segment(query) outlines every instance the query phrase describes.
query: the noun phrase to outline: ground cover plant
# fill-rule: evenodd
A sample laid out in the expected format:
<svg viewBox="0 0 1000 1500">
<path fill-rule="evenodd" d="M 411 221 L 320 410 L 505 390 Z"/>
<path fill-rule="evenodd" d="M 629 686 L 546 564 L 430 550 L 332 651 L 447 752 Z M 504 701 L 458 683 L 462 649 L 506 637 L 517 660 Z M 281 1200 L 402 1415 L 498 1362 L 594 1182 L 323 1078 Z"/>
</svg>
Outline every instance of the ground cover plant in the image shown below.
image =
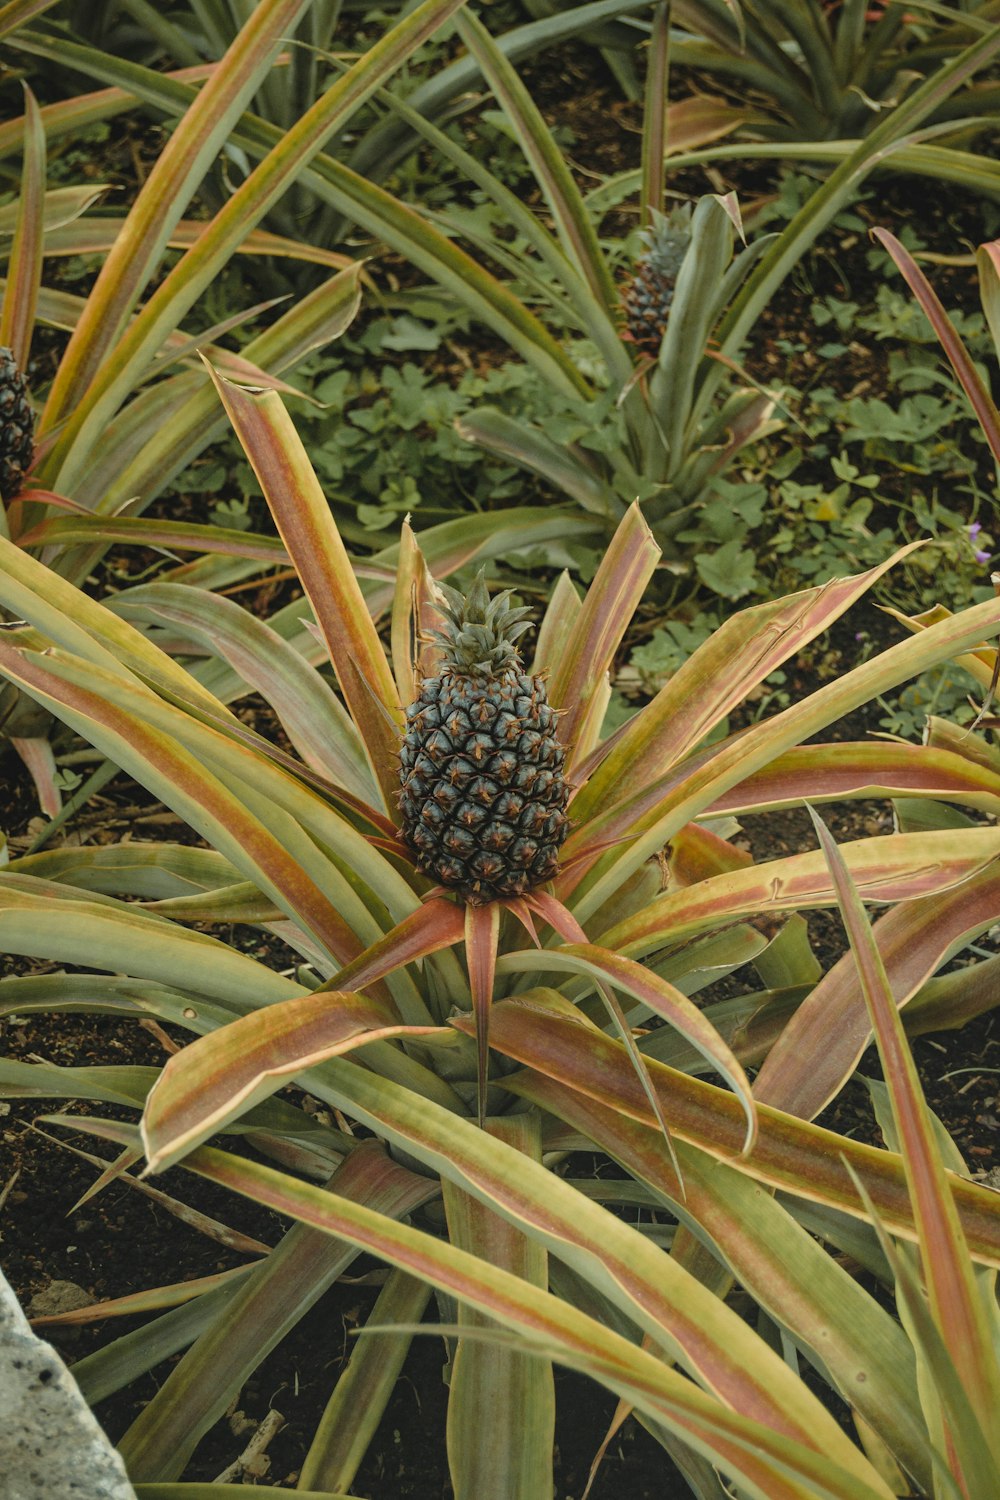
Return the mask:
<svg viewBox="0 0 1000 1500">
<path fill-rule="evenodd" d="M 53 1331 L 153 1314 L 73 1366 L 92 1403 L 136 1389 L 120 1442 L 141 1497 L 222 1496 L 251 1466 L 210 1484 L 212 1433 L 282 1341 L 297 1338 L 315 1366 L 314 1318 L 326 1292 L 376 1278 L 379 1296 L 340 1369 L 319 1372 L 325 1406 L 271 1493 L 363 1494 L 403 1366 L 433 1325 L 449 1393 L 440 1431 L 456 1496 L 551 1496 L 557 1367 L 586 1374 L 619 1401 L 602 1452 L 631 1411 L 651 1434 L 656 1478 L 706 1496 L 991 1496 L 997 1492 L 996 1205 L 924 1107 L 905 1038 L 976 1021 L 994 1002 L 1000 764 L 993 741 L 1000 603 L 987 577 L 991 483 L 980 447 L 947 452 L 964 391 L 995 440 L 1000 420 L 918 267 L 889 235 L 868 253 L 899 262 L 954 364 L 958 385 L 944 385 L 899 296 L 862 310 L 839 295 L 812 301 L 818 338 L 910 337 L 897 369 L 916 408 L 814 390 L 793 423 L 746 340 L 823 224 L 850 235 L 863 186 L 994 53 L 997 28 L 987 11 L 828 181 L 786 176 L 771 241 L 762 214 L 716 290 L 742 232 L 733 195 L 720 190 L 663 215 L 668 9 L 653 7 L 637 190 L 641 231 L 601 236 L 624 177 L 583 195 L 568 141 L 552 129 L 510 63 L 575 32 L 607 49 L 630 6 L 595 5 L 490 34 L 473 13 L 405 86 L 322 150 L 320 139 L 450 8 L 426 4 L 358 59 L 303 49 L 323 126 L 285 139 L 294 47 L 206 147 L 200 171 L 228 151 L 238 213 L 208 179 L 192 220 L 146 185 L 126 219 L 46 186 L 39 139 L 143 101 L 182 123 L 163 154 L 196 187 L 182 132 L 205 95 L 195 75 L 152 71 L 185 33 L 166 17 L 121 58 L 100 28 L 11 31 L 20 55 L 72 60 L 108 86 L 92 98 L 27 107 L 15 139 L 28 141 L 0 329 L 23 366 L 42 255 L 108 254 L 126 269 L 136 314 L 115 345 L 96 289 L 73 313 L 72 349 L 96 366 L 78 415 L 46 427 L 0 538 L 0 672 L 23 710 L 41 714 L 61 763 L 98 768 L 70 806 L 116 775 L 162 805 L 173 837 L 61 843 L 65 816 L 33 825 L 0 870 L 0 1021 L 7 1033 L 76 1017 L 148 1031 L 168 1057 L 159 1067 L 0 1057 L 3 1101 L 64 1099 L 69 1109 L 38 1124 L 96 1170 L 95 1192 L 139 1192 L 250 1259 L 42 1322 Z M 129 469 L 100 440 L 108 370 L 132 369 L 115 422 L 173 409 L 156 371 L 155 319 L 177 314 L 256 214 L 288 215 L 239 244 L 336 273 L 283 315 L 214 297 L 172 346 L 200 403 L 186 452 L 169 423 L 150 440 L 140 506 L 175 478 L 184 520 L 121 513 Z M 803 690 L 797 666 L 875 588 L 891 588 L 908 638 Z M 393 247 L 402 285 L 360 326 L 360 267 L 289 237 L 314 199 L 325 224 L 359 225 Z M 816 743 L 848 712 L 925 677 L 967 672 L 977 695 L 959 728 L 962 689 L 891 727 L 917 738 Z M 203 1218 L 139 1173 L 144 1160 L 215 1186 L 275 1212 L 276 1247 Z M 816 816 L 806 845 L 756 863 L 741 830 L 814 806 L 867 808 L 876 797 L 894 820 L 842 822 L 839 849 Z M 863 1075 L 886 1150 L 811 1123 Z M 493 91 L 491 168 L 447 115 L 472 78 Z M 309 412 L 253 344 L 293 318 L 300 383 L 328 406 Z M 911 473 L 914 547 L 864 506 L 874 487 Z M 171 60 L 218 78 L 201 41 L 247 42 L 223 8 L 199 5 L 199 54 Z M 849 938 L 825 973 L 807 916 L 840 908 Z M 982 247 L 987 323 L 958 320 L 980 357 L 995 313 L 994 246 Z M 476 319 L 491 330 L 485 358 L 456 382 L 441 351 L 466 351 Z M 145 212 L 160 250 L 143 307 L 135 244 Z M 752 551 L 768 505 L 785 508 L 765 581 Z M 358 164 L 376 147 L 400 174 L 365 183 Z M 123 542 L 147 551 L 96 576 L 89 569 Z M 0 20 L 20 27 L 46 6 L 15 4 Z M 884 1083 L 858 1063 L 874 1034 Z M 457 471 L 470 515 L 442 498 Z M 703 355 L 714 332 L 728 364 Z"/>
</svg>

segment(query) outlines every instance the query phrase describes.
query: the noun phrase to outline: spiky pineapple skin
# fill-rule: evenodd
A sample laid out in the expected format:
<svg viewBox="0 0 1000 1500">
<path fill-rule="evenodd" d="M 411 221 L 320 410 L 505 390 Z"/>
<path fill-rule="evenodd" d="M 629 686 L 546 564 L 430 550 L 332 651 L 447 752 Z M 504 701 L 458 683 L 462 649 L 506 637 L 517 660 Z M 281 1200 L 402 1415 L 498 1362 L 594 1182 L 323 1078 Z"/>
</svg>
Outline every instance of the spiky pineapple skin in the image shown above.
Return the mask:
<svg viewBox="0 0 1000 1500">
<path fill-rule="evenodd" d="M 623 307 L 629 340 L 642 352 L 655 356 L 659 351 L 673 299 L 674 281 L 659 275 L 640 264 L 623 294 Z"/>
<path fill-rule="evenodd" d="M 655 356 L 659 351 L 673 302 L 676 281 L 690 243 L 690 214 L 683 207 L 667 215 L 655 214 L 651 225 L 640 237 L 644 247 L 636 262 L 634 273 L 622 292 L 622 306 L 628 339 L 643 353 Z"/>
<path fill-rule="evenodd" d="M 445 670 L 438 676 L 426 679 L 415 702 L 409 707 L 400 760 L 402 830 L 420 869 L 456 891 L 472 906 L 517 896 L 553 877 L 558 866 L 558 852 L 569 828 L 565 810 L 570 789 L 563 776 L 564 751 L 556 735 L 556 711 L 548 704 L 543 680 L 522 671 L 519 662 L 496 676 Z"/>
<path fill-rule="evenodd" d="M 6 502 L 13 500 L 20 491 L 24 476 L 32 461 L 34 419 L 27 397 L 26 383 L 9 348 L 0 347 L 0 498 Z"/>
</svg>

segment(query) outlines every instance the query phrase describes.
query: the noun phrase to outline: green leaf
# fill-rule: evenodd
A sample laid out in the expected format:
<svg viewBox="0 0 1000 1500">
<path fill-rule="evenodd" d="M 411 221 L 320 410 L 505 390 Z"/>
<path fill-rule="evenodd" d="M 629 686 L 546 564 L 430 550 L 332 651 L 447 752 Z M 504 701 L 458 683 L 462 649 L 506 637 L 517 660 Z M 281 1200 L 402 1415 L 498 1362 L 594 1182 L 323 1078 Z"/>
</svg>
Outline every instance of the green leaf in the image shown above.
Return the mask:
<svg viewBox="0 0 1000 1500">
<path fill-rule="evenodd" d="M 557 443 L 537 427 L 519 420 L 491 407 L 482 407 L 472 410 L 456 421 L 456 430 L 461 437 L 539 474 L 576 501 L 586 511 L 609 521 L 622 513 L 622 503 L 610 485 L 595 470 L 577 446 Z"/>
<path fill-rule="evenodd" d="M 618 294 L 596 233 L 568 165 L 531 95 L 481 22 L 468 11 L 456 16 L 456 27 L 488 81 L 516 135 L 548 205 L 558 235 L 565 252 L 602 307 L 610 312 L 617 308 Z"/>
<path fill-rule="evenodd" d="M 239 1483 L 227 1484 L 205 1481 L 189 1481 L 172 1483 L 139 1483 L 134 1486 L 137 1500 L 246 1500 L 242 1493 L 247 1487 Z M 297 1486 L 295 1492 L 298 1500 L 355 1500 L 348 1492 L 307 1489 Z M 267 1485 L 253 1485 L 257 1492 L 256 1500 L 281 1500 L 289 1494 L 288 1488 Z"/>
<path fill-rule="evenodd" d="M 257 475 L 281 535 L 321 629 L 349 711 L 359 732 L 375 783 L 380 787 L 385 810 L 397 819 L 398 758 L 402 713 L 391 671 L 327 501 L 301 441 L 278 396 L 271 392 L 256 397 L 214 376 L 224 404 Z"/>
<path fill-rule="evenodd" d="M 387 1004 L 352 992 L 325 990 L 251 1012 L 226 1026 L 210 1032 L 171 1056 L 147 1101 L 143 1119 L 143 1144 L 152 1170 L 159 1170 L 166 1159 L 176 1159 L 279 1089 L 285 1081 L 324 1060 L 370 1042 L 395 1037 L 433 1034 L 435 1027 L 405 1027 Z"/>
<path fill-rule="evenodd" d="M 137 1481 L 169 1480 L 178 1477 L 201 1436 L 218 1420 L 251 1374 L 281 1338 L 306 1316 L 322 1294 L 356 1258 L 358 1248 L 347 1240 L 332 1238 L 300 1223 L 292 1227 L 272 1253 L 240 1282 L 235 1293 L 171 1372 L 118 1445 L 132 1478 Z M 379 1216 L 405 1216 L 437 1194 L 436 1184 L 394 1163 L 377 1143 L 361 1142 L 330 1179 L 331 1199 L 345 1203 L 355 1200 L 369 1204 Z"/>
<path fill-rule="evenodd" d="M 892 1233 L 914 1240 L 916 1232 L 899 1158 L 810 1124 L 757 1102 L 758 1138 L 752 1153 L 741 1156 L 746 1117 L 733 1094 L 647 1058 L 647 1066 L 672 1134 L 762 1183 L 863 1219 L 865 1213 L 847 1168 L 856 1172 Z M 494 1049 L 655 1130 L 658 1122 L 623 1045 L 593 1027 L 556 1012 L 528 995 L 494 1005 L 491 1030 Z M 973 1257 L 984 1264 L 1000 1265 L 1000 1205 L 990 1191 L 956 1177 L 951 1183 Z M 531 1080 L 514 1075 L 505 1081 L 512 1092 L 531 1094 Z M 468 1034 L 469 1021 L 457 1016 L 452 1023 Z"/>
<path fill-rule="evenodd" d="M 299 181 L 311 191 L 407 257 L 454 295 L 488 326 L 494 330 L 560 391 L 589 397 L 590 389 L 563 348 L 519 297 L 416 212 L 363 176 L 353 172 L 322 152 L 299 171 Z M 134 91 L 137 96 L 168 115 L 182 115 L 196 95 L 185 83 L 75 44 L 34 34 L 19 38 L 19 45 Z M 281 144 L 284 138 L 281 129 L 247 113 L 230 137 L 233 144 L 260 158 Z"/>
<path fill-rule="evenodd" d="M 679 1032 L 718 1069 L 739 1099 L 745 1112 L 747 1128 L 742 1152 L 752 1151 L 756 1128 L 755 1108 L 748 1079 L 728 1047 L 698 1009 L 680 991 L 639 964 L 604 947 L 580 942 L 553 949 L 548 948 L 504 955 L 497 964 L 501 972 L 570 972 L 585 975 L 593 980 L 610 982 L 613 987 L 637 1000 Z"/>
<path fill-rule="evenodd" d="M 742 735 L 698 758 L 689 774 L 664 778 L 573 831 L 564 847 L 564 860 L 579 852 L 581 845 L 630 837 L 625 852 L 613 852 L 602 859 L 603 874 L 574 899 L 574 910 L 581 921 L 598 909 L 605 898 L 685 824 L 746 776 L 856 707 L 941 660 L 966 651 L 1000 632 L 1000 601 L 987 601 L 896 645 L 770 719 L 754 725 Z M 648 749 L 662 755 L 666 734 L 652 735 L 654 725 L 662 730 L 662 707 L 701 673 L 682 669 L 652 705 L 630 722 L 615 747 L 585 788 L 585 800 L 592 803 L 599 786 L 604 797 L 614 796 L 614 780 L 640 778 L 650 773 L 633 741 L 649 732 Z M 795 626 L 777 643 L 772 636 L 754 649 L 745 635 L 754 678 L 777 653 L 785 660 L 794 648 L 794 636 L 810 636 L 827 608 L 834 619 L 862 580 L 837 580 L 802 598 L 804 607 Z M 773 610 L 790 616 L 795 609 L 794 596 Z M 720 649 L 723 630 L 712 639 L 712 655 Z M 687 712 L 700 716 L 701 704 L 695 701 Z M 698 652 L 686 666 L 698 661 Z"/>
<path fill-rule="evenodd" d="M 983 1303 L 916 1068 L 904 1034 L 893 992 L 860 896 L 827 828 L 813 811 L 813 822 L 833 879 L 883 1067 L 917 1229 L 922 1271 L 932 1318 L 951 1359 L 963 1391 L 977 1419 L 988 1452 L 1000 1453 L 1000 1367 L 993 1341 L 992 1322 Z M 965 1466 L 960 1445 L 955 1478 L 961 1482 Z M 991 1484 L 1000 1483 L 1000 1473 L 992 1462 Z M 961 1429 L 956 1429 L 952 1439 L 959 1442 Z M 968 1477 L 978 1460 L 970 1459 Z"/>
<path fill-rule="evenodd" d="M 203 832 L 261 892 L 270 896 L 293 920 L 314 933 L 321 946 L 344 960 L 354 957 L 363 945 L 340 910 L 360 907 L 334 865 L 314 847 L 286 812 L 250 789 L 276 777 L 289 781 L 285 773 L 165 705 L 151 693 L 110 677 L 76 658 L 67 659 L 53 653 L 30 662 L 27 655 L 0 644 L 0 667 L 36 696 L 53 707 L 92 742 L 104 748 L 113 762 L 132 772 Z M 147 721 L 150 716 L 170 722 L 174 734 L 199 740 L 203 756 L 211 745 L 221 777 L 198 755 Z M 226 784 L 227 773 L 235 775 L 239 794 Z M 338 905 L 334 905 L 329 892 L 340 886 Z M 242 780 L 249 759 L 253 782 Z M 122 708 L 113 701 L 119 696 L 129 707 Z M 350 826 L 338 818 L 346 836 Z"/>
<path fill-rule="evenodd" d="M 903 245 L 888 231 L 877 227 L 872 232 L 874 237 L 888 252 L 903 275 L 931 324 L 958 379 L 980 423 L 996 462 L 1000 464 L 1000 413 L 983 383 L 972 359 L 926 276 Z M 977 252 L 981 286 L 988 288 L 990 284 L 987 278 L 992 263 L 989 257 L 989 247 L 981 247 Z M 988 299 L 983 297 L 988 316 L 993 309 Z"/>
<path fill-rule="evenodd" d="M 314 1434 L 300 1472 L 296 1494 L 306 1500 L 312 1495 L 320 1496 L 314 1486 L 323 1486 L 322 1500 L 338 1500 L 330 1491 L 353 1487 L 355 1476 L 390 1401 L 414 1335 L 393 1331 L 393 1325 L 419 1324 L 433 1292 L 429 1284 L 398 1269 L 392 1271 L 364 1325 L 370 1331 L 385 1326 L 385 1336 L 358 1339 L 339 1377 Z M 207 1500 L 214 1500 L 219 1487 Z M 175 1500 L 166 1494 L 162 1500 Z"/>
<path fill-rule="evenodd" d="M 45 203 L 45 138 L 38 106 L 32 91 L 25 85 L 25 117 L 23 163 L 13 238 L 8 261 L 7 279 L 0 311 L 0 345 L 10 348 L 19 369 L 27 369 L 42 268 Z M 2 34 L 2 13 L 0 13 L 0 34 Z"/>
<path fill-rule="evenodd" d="M 758 579 L 757 561 L 755 553 L 745 548 L 741 538 L 735 537 L 716 548 L 713 553 L 695 553 L 694 560 L 699 577 L 706 587 L 721 597 L 734 600 L 744 597 L 755 589 Z"/>
<path fill-rule="evenodd" d="M 49 9 L 56 0 L 10 0 L 0 8 L 0 38 L 6 36 L 20 26 Z"/>
<path fill-rule="evenodd" d="M 889 1490 L 813 1398 L 806 1400 L 815 1424 L 803 1432 L 790 1413 L 802 1404 L 801 1383 L 745 1325 L 691 1278 L 686 1304 L 673 1303 L 668 1317 L 675 1326 L 697 1316 L 694 1305 L 705 1301 L 704 1314 L 713 1325 L 722 1317 L 732 1336 L 724 1361 L 728 1376 L 756 1388 L 761 1417 L 771 1413 L 774 1425 L 742 1415 L 676 1372 L 657 1355 L 648 1353 L 541 1289 L 436 1238 L 272 1170 L 203 1147 L 186 1161 L 188 1168 L 357 1245 L 429 1281 L 530 1341 L 536 1350 L 598 1378 L 656 1420 L 664 1422 L 738 1481 L 757 1500 L 801 1500 L 803 1483 L 830 1500 L 889 1500 Z M 469 1124 L 453 1121 L 447 1173 L 489 1204 L 508 1172 L 526 1188 L 540 1175 L 550 1207 L 561 1200 L 566 1184 Z M 567 1187 L 578 1222 L 598 1216 L 605 1245 L 625 1234 L 632 1245 L 629 1268 L 619 1262 L 616 1274 L 634 1283 L 641 1262 L 653 1255 L 660 1277 L 672 1279 L 671 1260 L 617 1220 Z M 490 1189 L 462 1175 L 455 1159 L 459 1155 L 470 1165 L 473 1154 L 489 1172 Z M 115 1140 L 135 1138 L 126 1128 L 86 1118 L 81 1127 Z M 580 1226 L 566 1223 L 559 1236 L 544 1234 L 565 1257 L 573 1240 L 581 1241 Z M 398 1124 L 407 1116 L 422 1136 L 433 1120 L 427 1111 L 415 1113 L 399 1098 Z M 586 1254 L 602 1261 L 610 1252 L 588 1236 Z M 786 1386 L 795 1405 L 782 1407 L 770 1396 Z M 665 1308 L 661 1290 L 649 1284 L 646 1292 Z M 603 1276 L 604 1287 L 615 1296 L 615 1282 Z M 388 1101 L 384 1080 L 376 1082 L 377 1091 Z M 701 1323 L 701 1339 L 710 1325 Z"/>
<path fill-rule="evenodd" d="M 121 615 L 167 624 L 194 643 L 225 660 L 250 688 L 258 691 L 275 710 L 287 736 L 304 761 L 316 771 L 331 778 L 363 802 L 378 799 L 356 731 L 341 702 L 319 673 L 262 621 L 229 600 L 186 585 L 153 584 L 124 591 L 112 603 Z"/>
<path fill-rule="evenodd" d="M 457 1496 L 491 1496 L 495 1500 L 552 1500 L 555 1394 L 551 1361 L 513 1347 L 460 1337 L 452 1364 L 447 1429 L 447 1445 L 452 1482 Z M 443 1191 L 450 1243 L 472 1253 L 488 1265 L 501 1267 L 533 1286 L 548 1289 L 547 1256 L 542 1246 L 473 1198 L 446 1181 Z M 486 1132 L 540 1162 L 541 1136 L 537 1114 L 532 1113 L 485 1120 Z M 497 1323 L 472 1308 L 461 1304 L 458 1318 L 462 1329 L 497 1328 Z"/>
<path fill-rule="evenodd" d="M 217 71 L 213 72 L 155 162 L 131 210 L 124 229 L 106 259 L 60 364 L 46 403 L 41 428 L 46 433 L 69 418 L 58 439 L 56 453 L 47 463 L 46 474 L 53 479 L 63 468 L 62 456 L 69 451 L 86 409 L 81 404 L 86 393 L 92 407 L 95 389 L 108 382 L 112 364 L 108 354 L 116 346 L 143 290 L 160 265 L 172 231 L 241 114 L 268 71 L 282 41 L 305 10 L 308 0 L 260 0 L 244 27 L 238 33 Z M 105 425 L 114 407 L 100 418 Z M 68 474 L 60 480 L 64 486 L 72 482 Z M 179 318 L 163 332 L 177 328 Z M 136 383 L 130 380 L 122 395 Z"/>
<path fill-rule="evenodd" d="M 560 1118 L 627 1170 L 626 1186 L 649 1185 L 655 1203 L 665 1206 L 714 1249 L 757 1304 L 786 1329 L 823 1378 L 834 1381 L 841 1395 L 879 1431 L 908 1472 L 928 1481 L 932 1466 L 916 1388 L 914 1355 L 896 1321 L 814 1237 L 796 1223 L 788 1209 L 739 1172 L 685 1143 L 676 1147 L 684 1185 L 667 1169 L 657 1132 L 622 1116 L 607 1104 L 537 1075 L 521 1075 L 518 1090 L 542 1109 Z"/>
<path fill-rule="evenodd" d="M 579 613 L 573 639 L 555 662 L 549 686 L 549 699 L 561 713 L 557 732 L 567 749 L 567 774 L 570 778 L 599 736 L 604 709 L 603 691 L 614 659 L 660 557 L 660 551 L 638 505 L 633 505 L 624 517 L 602 559 Z"/>
<path fill-rule="evenodd" d="M 811 1118 L 842 1088 L 872 1036 L 868 1011 L 850 955 L 845 955 L 820 981 L 773 1046 L 757 1078 L 755 1089 L 758 1098 Z M 918 897 L 891 910 L 877 923 L 876 938 L 899 1005 L 903 1005 L 924 986 L 941 964 L 995 922 L 1000 906 L 1000 878 L 994 861 L 958 885 L 939 894 Z M 959 842 L 973 835 L 971 830 L 944 835 Z"/>
<path fill-rule="evenodd" d="M 836 893 L 819 852 L 812 851 L 730 870 L 685 883 L 655 898 L 599 935 L 600 943 L 629 957 L 642 957 L 665 946 L 681 945 L 700 932 L 726 926 L 737 919 L 767 913 L 796 912 L 836 905 Z M 990 869 L 1000 853 L 1000 829 L 985 827 L 970 830 L 870 837 L 844 845 L 844 856 L 866 900 L 882 903 L 941 900 L 948 892 L 962 891 L 975 875 Z M 802 1058 L 816 1055 L 800 1050 Z"/>
</svg>

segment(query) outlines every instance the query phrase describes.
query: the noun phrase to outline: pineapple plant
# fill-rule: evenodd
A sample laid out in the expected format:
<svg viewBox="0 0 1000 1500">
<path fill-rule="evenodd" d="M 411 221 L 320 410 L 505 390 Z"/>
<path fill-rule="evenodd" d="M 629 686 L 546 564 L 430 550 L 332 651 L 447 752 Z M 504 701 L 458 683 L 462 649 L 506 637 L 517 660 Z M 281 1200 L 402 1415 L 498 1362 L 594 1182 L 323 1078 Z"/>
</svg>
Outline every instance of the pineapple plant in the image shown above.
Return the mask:
<svg viewBox="0 0 1000 1500">
<path fill-rule="evenodd" d="M 666 214 L 653 210 L 651 224 L 639 235 L 643 248 L 622 298 L 627 339 L 641 351 L 655 357 L 659 350 L 672 304 L 677 277 L 691 241 L 691 206 L 684 205 Z"/>
<path fill-rule="evenodd" d="M 913 1258 L 926 1221 L 909 1204 L 905 1161 L 809 1123 L 852 1075 L 882 987 L 880 1014 L 953 1022 L 996 995 L 984 963 L 926 978 L 997 919 L 996 825 L 969 826 L 963 803 L 985 815 L 1000 811 L 1000 766 L 937 720 L 926 744 L 815 742 L 824 725 L 939 660 L 979 653 L 990 672 L 1000 599 L 930 623 L 811 697 L 722 740 L 711 734 L 771 671 L 818 637 L 889 565 L 734 614 L 624 727 L 602 741 L 609 669 L 660 557 L 638 505 L 623 519 L 584 597 L 565 576 L 552 590 L 537 654 L 573 780 L 572 818 L 553 891 L 483 902 L 423 890 L 396 824 L 400 739 L 420 736 L 403 702 L 502 703 L 504 679 L 532 681 L 515 660 L 525 614 L 477 580 L 468 599 L 446 593 L 440 666 L 413 659 L 435 597 L 431 575 L 511 550 L 479 515 L 401 542 L 360 584 L 313 469 L 276 391 L 252 394 L 219 378 L 217 383 L 303 587 L 263 628 L 245 606 L 198 586 L 155 580 L 104 606 L 0 537 L 0 607 L 20 611 L 34 633 L 0 632 L 0 675 L 35 697 L 186 820 L 198 842 L 65 845 L 14 858 L 0 872 L 0 918 L 5 950 L 52 966 L 3 978 L 0 1016 L 84 1006 L 190 1033 L 150 1090 L 147 1070 L 0 1060 L 0 1097 L 114 1098 L 143 1111 L 142 1128 L 89 1111 L 57 1121 L 115 1146 L 117 1175 L 144 1151 L 154 1172 L 176 1163 L 297 1221 L 271 1253 L 208 1280 L 156 1289 L 157 1322 L 76 1362 L 73 1378 L 92 1401 L 153 1368 L 166 1349 L 181 1356 L 120 1441 L 138 1493 L 179 1493 L 196 1448 L 287 1330 L 314 1318 L 318 1299 L 364 1249 L 391 1265 L 368 1324 L 408 1348 L 433 1286 L 460 1305 L 449 1384 L 448 1455 L 455 1498 L 507 1500 L 541 1500 L 555 1492 L 552 1357 L 605 1383 L 683 1458 L 690 1447 L 717 1494 L 716 1466 L 750 1495 L 892 1500 L 887 1453 L 912 1492 L 929 1495 L 938 1464 L 937 1406 L 925 1417 L 909 1331 L 856 1278 L 854 1253 L 877 1215 Z M 735 819 L 784 805 L 874 796 L 933 799 L 938 816 L 930 828 L 844 844 L 837 878 L 814 850 L 756 866 L 729 839 Z M 354 1490 L 370 1423 L 387 1411 L 399 1366 L 366 1336 L 343 1365 L 300 1471 L 300 1495 Z M 1000 1199 L 955 1170 L 946 1179 L 967 1243 L 946 1260 L 949 1217 L 934 1204 L 936 1283 L 969 1301 L 953 1347 L 965 1350 L 976 1313 L 970 1254 L 986 1274 L 1000 1263 Z M 822 975 L 798 910 L 831 906 L 858 875 L 868 900 L 889 907 L 865 939 L 882 957 L 859 973 L 849 955 Z M 286 730 L 294 755 L 247 728 L 227 706 L 258 688 Z M 750 1297 L 815 1369 L 807 1383 L 744 1315 Z M 622 1173 L 578 1186 L 562 1165 L 579 1141 Z M 876 1435 L 861 1447 L 823 1404 L 827 1385 Z M 980 1471 L 993 1459 L 998 1405 L 986 1389 Z M 231 940 L 234 921 L 281 940 L 252 952 Z M 703 1244 L 717 1245 L 726 1282 L 704 1285 Z M 445 731 L 467 751 L 478 729 L 475 713 Z M 771 943 L 754 919 L 791 920 Z M 388 658 L 375 618 L 393 608 Z M 983 1364 L 996 1359 L 984 1309 Z M 968 1494 L 1000 1494 L 990 1474 Z M 183 665 L 150 632 L 166 629 Z M 730 975 L 726 999 L 704 992 Z M 224 1139 L 248 1131 L 249 1152 Z M 638 1203 L 651 1222 L 626 1221 Z"/>
<path fill-rule="evenodd" d="M 27 397 L 26 381 L 10 348 L 0 346 L 0 498 L 7 503 L 17 496 L 33 456 L 33 435 L 34 419 Z"/>
<path fill-rule="evenodd" d="M 509 590 L 491 599 L 481 570 L 468 596 L 442 585 L 444 629 L 431 633 L 444 654 L 440 672 L 424 680 L 418 696 L 408 709 L 400 762 L 402 828 L 419 868 L 455 890 L 472 906 L 517 896 L 553 877 L 568 826 L 565 810 L 570 788 L 563 775 L 564 751 L 556 735 L 556 711 L 549 705 L 543 679 L 525 673 L 515 641 L 528 628 L 527 609 L 511 607 Z"/>
</svg>

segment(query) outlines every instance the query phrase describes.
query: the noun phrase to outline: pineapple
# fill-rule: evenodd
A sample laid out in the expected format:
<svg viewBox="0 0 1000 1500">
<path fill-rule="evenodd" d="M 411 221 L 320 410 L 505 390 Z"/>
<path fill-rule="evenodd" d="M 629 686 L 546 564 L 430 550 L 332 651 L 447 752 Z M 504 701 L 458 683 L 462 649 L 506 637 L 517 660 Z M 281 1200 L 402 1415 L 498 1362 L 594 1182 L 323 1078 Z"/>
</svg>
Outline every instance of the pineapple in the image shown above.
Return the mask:
<svg viewBox="0 0 1000 1500">
<path fill-rule="evenodd" d="M 691 207 L 685 204 L 666 215 L 653 211 L 651 225 L 639 236 L 644 249 L 637 260 L 634 274 L 622 295 L 628 339 L 643 352 L 654 356 L 658 353 L 673 300 L 675 283 L 690 242 Z"/>
<path fill-rule="evenodd" d="M 7 503 L 17 495 L 33 455 L 33 415 L 27 399 L 25 380 L 17 365 L 12 350 L 0 346 L 0 499 Z"/>
<path fill-rule="evenodd" d="M 409 708 L 400 759 L 402 829 L 419 868 L 475 906 L 519 895 L 554 876 L 568 825 L 565 808 L 570 788 L 563 775 L 564 751 L 555 734 L 556 711 L 548 704 L 543 680 L 524 671 L 514 640 L 528 627 L 524 608 L 511 608 L 509 590 L 491 600 L 481 571 L 467 597 L 442 585 L 444 629 L 433 634 L 444 652 L 438 675 L 424 679 L 417 699 Z"/>
</svg>

